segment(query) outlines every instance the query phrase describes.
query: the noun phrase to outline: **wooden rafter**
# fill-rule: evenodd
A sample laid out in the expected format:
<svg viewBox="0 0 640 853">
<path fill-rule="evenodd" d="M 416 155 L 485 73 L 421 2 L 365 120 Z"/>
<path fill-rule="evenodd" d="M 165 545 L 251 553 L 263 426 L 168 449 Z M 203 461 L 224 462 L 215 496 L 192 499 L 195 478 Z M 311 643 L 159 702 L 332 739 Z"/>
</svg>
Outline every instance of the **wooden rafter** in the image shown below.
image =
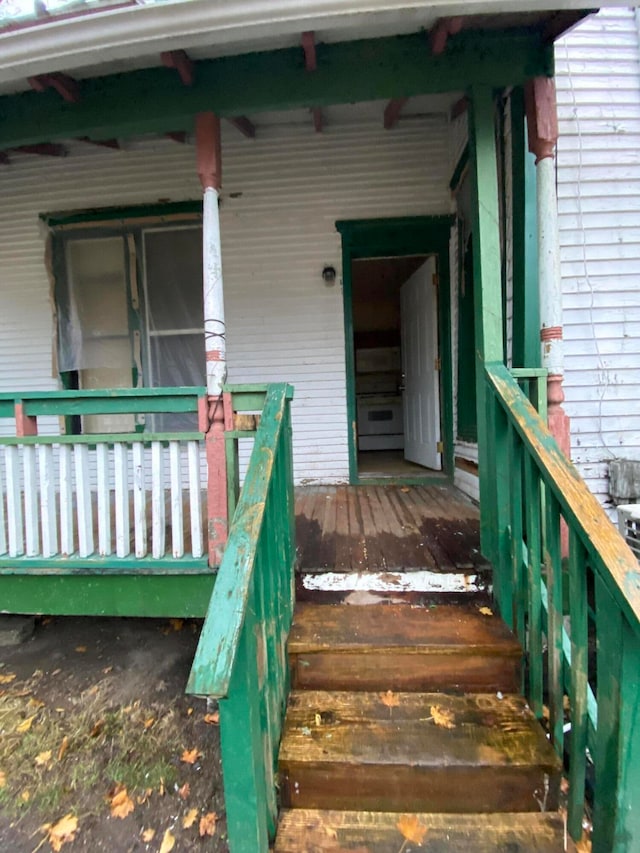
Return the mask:
<svg viewBox="0 0 640 853">
<path fill-rule="evenodd" d="M 451 107 L 450 116 L 451 121 L 453 121 L 463 114 L 468 110 L 469 106 L 469 100 L 467 96 L 463 96 Z"/>
<path fill-rule="evenodd" d="M 77 137 L 77 140 L 89 144 L 101 147 L 117 150 L 121 147 L 118 140 L 114 138 L 113 139 L 95 140 L 85 136 L 83 137 Z"/>
<path fill-rule="evenodd" d="M 430 32 L 430 41 L 432 54 L 436 56 L 444 53 L 449 36 L 456 35 L 461 31 L 464 21 L 463 17 L 449 17 L 439 19 Z"/>
<path fill-rule="evenodd" d="M 391 129 L 397 122 L 400 116 L 401 111 L 407 102 L 409 98 L 396 98 L 389 101 L 384 111 L 384 129 Z"/>
<path fill-rule="evenodd" d="M 195 77 L 195 65 L 184 50 L 162 52 L 161 57 L 162 62 L 165 67 L 175 69 L 178 73 L 182 82 L 185 86 L 189 86 L 193 85 Z"/>
<path fill-rule="evenodd" d="M 256 129 L 254 124 L 245 116 L 237 116 L 228 118 L 228 122 L 247 138 L 253 139 L 256 135 Z"/>
<path fill-rule="evenodd" d="M 317 70 L 317 57 L 314 31 L 304 31 L 301 36 L 301 43 L 303 48 L 305 60 L 305 68 L 307 72 L 313 72 Z M 321 109 L 313 106 L 310 110 L 313 118 L 314 128 L 317 133 L 322 132 L 323 126 L 323 118 Z"/>
<path fill-rule="evenodd" d="M 187 133 L 184 131 L 175 131 L 173 132 L 165 132 L 165 137 L 171 140 L 180 144 L 185 144 L 187 139 Z"/>
<path fill-rule="evenodd" d="M 38 144 L 24 145 L 16 147 L 10 150 L 21 153 L 42 156 L 63 157 L 67 156 L 67 150 L 63 145 L 56 143 L 40 143 Z"/>
<path fill-rule="evenodd" d="M 28 81 L 32 89 L 38 92 L 43 92 L 49 89 L 53 89 L 66 101 L 70 103 L 78 103 L 80 100 L 80 91 L 78 82 L 73 78 L 63 73 L 55 73 L 45 74 L 29 77 Z"/>
</svg>

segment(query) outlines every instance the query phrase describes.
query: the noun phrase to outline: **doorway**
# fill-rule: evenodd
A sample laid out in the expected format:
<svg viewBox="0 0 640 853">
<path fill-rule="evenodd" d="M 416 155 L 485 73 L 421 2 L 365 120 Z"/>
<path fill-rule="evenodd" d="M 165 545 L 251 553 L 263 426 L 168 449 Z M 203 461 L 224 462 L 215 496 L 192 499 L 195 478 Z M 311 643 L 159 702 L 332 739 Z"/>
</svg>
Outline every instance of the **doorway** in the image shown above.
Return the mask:
<svg viewBox="0 0 640 853">
<path fill-rule="evenodd" d="M 351 268 L 351 292 L 355 365 L 355 386 L 358 477 L 363 480 L 371 478 L 423 477 L 442 470 L 440 411 L 439 351 L 436 258 L 432 255 L 354 259 Z"/>
</svg>

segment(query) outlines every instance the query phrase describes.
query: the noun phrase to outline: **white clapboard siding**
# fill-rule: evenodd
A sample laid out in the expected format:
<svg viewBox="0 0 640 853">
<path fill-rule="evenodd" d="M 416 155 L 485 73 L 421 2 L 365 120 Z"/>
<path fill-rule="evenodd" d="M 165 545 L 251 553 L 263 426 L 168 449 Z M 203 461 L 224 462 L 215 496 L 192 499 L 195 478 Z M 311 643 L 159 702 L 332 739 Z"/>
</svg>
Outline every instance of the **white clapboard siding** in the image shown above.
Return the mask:
<svg viewBox="0 0 640 853">
<path fill-rule="evenodd" d="M 292 123 L 262 125 L 260 116 L 254 116 L 258 138 L 248 141 L 227 124 L 223 131 L 222 251 L 227 325 L 229 382 L 290 381 L 296 388 L 292 407 L 295 479 L 337 483 L 348 478 L 347 428 L 340 236 L 335 229 L 335 220 L 450 213 L 448 124 L 446 113 L 404 118 L 389 132 L 382 127 L 383 103 L 346 121 L 327 125 L 322 134 L 314 133 L 312 122 L 303 110 L 292 115 Z M 37 217 L 42 212 L 200 198 L 193 144 L 178 145 L 167 139 L 123 141 L 123 150 L 115 151 L 68 140 L 68 158 L 44 158 L 15 154 L 10 165 L 0 168 L 0 269 L 0 390 L 55 389 L 51 355 L 52 321 L 42 228 Z M 326 288 L 320 273 L 327 264 L 339 270 L 336 286 Z M 0 421 L 0 433 L 10 434 L 14 424 Z"/>
<path fill-rule="evenodd" d="M 565 379 L 566 409 L 571 419 L 572 457 L 589 486 L 602 502 L 608 506 L 608 463 L 614 457 L 640 458 L 640 142 L 640 48 L 636 20 L 632 9 L 608 9 L 584 21 L 556 45 L 556 75 L 560 129 L 557 163 L 565 341 Z"/>
</svg>

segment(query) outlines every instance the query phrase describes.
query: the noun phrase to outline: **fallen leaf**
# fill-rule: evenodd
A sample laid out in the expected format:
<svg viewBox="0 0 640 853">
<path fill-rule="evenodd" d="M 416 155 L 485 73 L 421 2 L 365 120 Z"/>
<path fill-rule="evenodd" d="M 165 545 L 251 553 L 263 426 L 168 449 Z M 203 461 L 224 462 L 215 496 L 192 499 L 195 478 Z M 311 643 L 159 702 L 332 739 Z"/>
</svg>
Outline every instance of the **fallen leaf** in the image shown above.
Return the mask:
<svg viewBox="0 0 640 853">
<path fill-rule="evenodd" d="M 155 721 L 155 717 L 151 717 L 144 721 L 144 729 L 147 730 L 153 725 Z"/>
<path fill-rule="evenodd" d="M 69 740 L 66 734 L 63 738 L 58 751 L 57 760 L 61 761 L 65 754 L 68 748 L 69 744 Z"/>
<path fill-rule="evenodd" d="M 204 722 L 208 724 L 215 725 L 219 725 L 219 711 L 215 711 L 215 712 L 204 715 Z"/>
<path fill-rule="evenodd" d="M 181 799 L 186 800 L 190 793 L 190 784 L 187 782 L 181 786 L 178 790 L 178 794 Z"/>
<path fill-rule="evenodd" d="M 169 829 L 167 829 L 164 834 L 162 842 L 159 853 L 170 853 L 173 849 L 175 845 L 175 838 Z"/>
<path fill-rule="evenodd" d="M 87 651 L 87 647 L 83 645 L 80 645 L 74 648 L 77 653 L 86 653 Z"/>
<path fill-rule="evenodd" d="M 430 713 L 435 725 L 449 729 L 453 729 L 456 727 L 455 722 L 455 714 L 450 710 L 437 705 L 435 705 L 430 707 Z"/>
<path fill-rule="evenodd" d="M 191 716 L 192 715 L 194 710 L 193 707 L 189 707 L 187 710 L 187 716 Z"/>
<path fill-rule="evenodd" d="M 110 799 L 111 815 L 117 818 L 123 819 L 134 810 L 135 806 L 133 801 L 128 794 L 127 790 L 124 786 L 123 788 L 117 788 L 114 794 Z"/>
<path fill-rule="evenodd" d="M 0 771 L 0 788 L 2 788 L 6 786 L 6 782 L 7 782 L 6 778 L 6 774 L 4 771 Z"/>
<path fill-rule="evenodd" d="M 166 792 L 166 788 L 165 785 L 164 780 L 161 776 L 158 792 L 160 796 L 164 796 Z"/>
<path fill-rule="evenodd" d="M 34 697 L 30 697 L 27 703 L 28 707 L 35 709 L 38 709 L 45 706 L 44 702 Z"/>
<path fill-rule="evenodd" d="M 198 808 L 191 808 L 184 817 L 182 821 L 182 827 L 185 829 L 191 828 L 197 819 L 198 815 Z"/>
<path fill-rule="evenodd" d="M 379 696 L 381 702 L 390 709 L 394 707 L 398 707 L 400 704 L 400 700 L 398 696 L 390 690 L 385 693 L 380 693 Z"/>
<path fill-rule="evenodd" d="M 577 853 L 592 853 L 592 843 L 590 839 L 585 836 L 583 836 L 575 845 Z"/>
<path fill-rule="evenodd" d="M 49 842 L 54 851 L 60 851 L 63 845 L 74 840 L 78 827 L 78 821 L 76 817 L 69 813 L 63 817 L 54 824 L 45 824 L 41 829 L 47 833 Z"/>
<path fill-rule="evenodd" d="M 142 839 L 144 843 L 148 843 L 152 841 L 155 836 L 155 830 L 151 828 L 142 831 Z"/>
<path fill-rule="evenodd" d="M 27 718 L 21 723 L 16 726 L 16 732 L 21 733 L 26 733 L 31 727 L 36 715 Z"/>
<path fill-rule="evenodd" d="M 199 757 L 203 754 L 199 752 L 197 748 L 195 748 L 191 750 L 184 750 L 181 756 L 181 761 L 185 763 L 191 764 L 195 764 Z"/>
<path fill-rule="evenodd" d="M 52 763 L 52 750 L 48 750 L 42 752 L 37 755 L 35 759 L 35 763 L 37 767 L 50 767 Z"/>
<path fill-rule="evenodd" d="M 403 837 L 408 841 L 421 846 L 424 839 L 428 831 L 428 827 L 423 824 L 416 815 L 404 814 L 400 816 L 396 825 Z"/>
<path fill-rule="evenodd" d="M 153 792 L 152 788 L 147 788 L 142 794 L 137 796 L 136 800 L 139 805 L 143 805 L 149 798 Z"/>
<path fill-rule="evenodd" d="M 24 802 L 28 802 L 31 798 L 31 794 L 29 790 L 28 789 L 24 789 L 21 793 L 20 795 L 20 799 Z"/>
<path fill-rule="evenodd" d="M 490 607 L 485 606 L 483 606 L 479 608 L 479 613 L 486 616 L 494 616 L 493 612 Z"/>
<path fill-rule="evenodd" d="M 102 669 L 103 674 L 109 674 L 113 669 L 113 665 L 111 665 L 106 667 Z"/>
<path fill-rule="evenodd" d="M 184 624 L 184 620 L 179 618 L 173 618 L 169 619 L 169 623 L 172 628 L 174 632 L 178 632 L 182 630 Z"/>
<path fill-rule="evenodd" d="M 90 737 L 95 738 L 103 731 L 105 723 L 105 719 L 99 719 L 93 726 L 89 734 Z"/>
<path fill-rule="evenodd" d="M 0 684 L 8 684 L 16 679 L 16 673 L 8 673 L 6 674 L 0 674 Z"/>
<path fill-rule="evenodd" d="M 217 818 L 217 813 L 214 812 L 210 812 L 201 817 L 199 824 L 199 834 L 202 838 L 206 835 L 212 836 L 215 834 Z"/>
</svg>

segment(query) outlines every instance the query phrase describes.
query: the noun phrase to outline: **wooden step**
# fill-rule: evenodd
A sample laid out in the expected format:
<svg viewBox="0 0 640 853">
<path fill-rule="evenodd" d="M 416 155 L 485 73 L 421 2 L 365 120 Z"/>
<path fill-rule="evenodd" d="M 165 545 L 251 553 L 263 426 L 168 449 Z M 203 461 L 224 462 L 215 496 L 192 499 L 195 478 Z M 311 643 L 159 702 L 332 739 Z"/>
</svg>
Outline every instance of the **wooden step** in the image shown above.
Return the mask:
<svg viewBox="0 0 640 853">
<path fill-rule="evenodd" d="M 307 690 L 291 693 L 279 758 L 282 805 L 286 807 L 383 811 L 478 812 L 551 810 L 557 807 L 560 765 L 540 726 L 522 698 L 514 695 L 477 694 L 460 696 L 437 693 L 406 693 L 332 692 Z"/>
<path fill-rule="evenodd" d="M 558 813 L 458 814 L 403 814 L 383 812 L 324 811 L 301 809 L 283 811 L 280 820 L 274 853 L 335 853 L 339 850 L 373 853 L 397 853 L 401 849 L 406 853 L 420 850 L 437 852 L 494 853 L 501 850 L 510 853 L 561 853 L 564 849 L 564 822 Z M 574 846 L 569 843 L 566 851 L 575 851 Z"/>
<path fill-rule="evenodd" d="M 288 644 L 293 687 L 330 690 L 398 690 L 405 691 L 458 690 L 464 692 L 519 692 L 522 649 L 505 624 L 486 607 L 483 612 L 475 605 L 443 605 L 429 608 L 380 604 L 357 606 L 298 603 Z"/>
</svg>

